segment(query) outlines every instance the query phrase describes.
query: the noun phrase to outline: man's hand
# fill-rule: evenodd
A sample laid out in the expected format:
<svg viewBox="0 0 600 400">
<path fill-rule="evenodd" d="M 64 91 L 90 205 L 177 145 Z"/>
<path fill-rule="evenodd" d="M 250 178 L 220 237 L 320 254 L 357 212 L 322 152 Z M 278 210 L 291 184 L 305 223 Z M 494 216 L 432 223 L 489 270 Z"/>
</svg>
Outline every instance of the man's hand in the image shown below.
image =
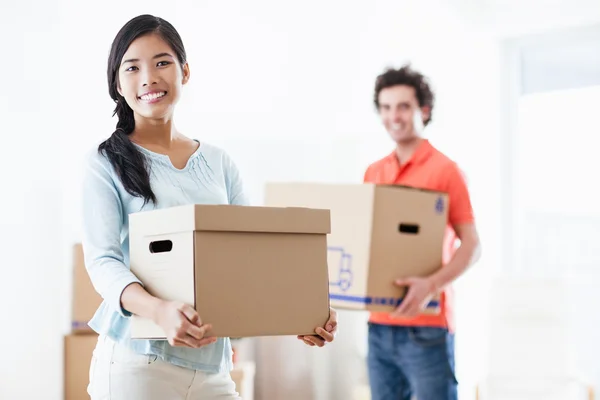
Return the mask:
<svg viewBox="0 0 600 400">
<path fill-rule="evenodd" d="M 407 291 L 400 305 L 395 311 L 391 313 L 391 318 L 408 317 L 412 317 L 416 316 L 424 310 L 431 299 L 435 295 L 436 289 L 435 285 L 431 279 L 419 277 L 409 277 L 411 278 L 400 279 L 394 282 L 396 286 L 407 287 Z"/>
<path fill-rule="evenodd" d="M 325 323 L 325 329 L 318 327 L 314 330 L 317 335 L 301 335 L 296 338 L 303 341 L 306 345 L 313 346 L 322 347 L 328 342 L 332 342 L 334 339 L 337 332 L 337 312 L 332 308 L 330 308 L 330 316 L 329 320 Z"/>
</svg>

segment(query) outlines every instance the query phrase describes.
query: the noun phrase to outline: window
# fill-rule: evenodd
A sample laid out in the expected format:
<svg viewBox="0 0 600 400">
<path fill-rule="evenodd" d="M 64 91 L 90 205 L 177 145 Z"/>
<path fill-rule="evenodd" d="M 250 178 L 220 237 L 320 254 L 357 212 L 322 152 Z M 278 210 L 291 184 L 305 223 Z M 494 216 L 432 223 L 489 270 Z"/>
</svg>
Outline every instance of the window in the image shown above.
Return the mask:
<svg viewBox="0 0 600 400">
<path fill-rule="evenodd" d="M 596 115 L 597 106 L 600 102 L 600 26 L 576 31 L 516 40 L 508 43 L 509 67 L 513 69 L 509 82 L 507 117 L 509 121 L 504 163 L 506 167 L 504 180 L 506 223 L 505 230 L 506 270 L 513 273 L 538 276 L 558 276 L 593 273 L 600 274 L 600 244 L 596 243 L 600 235 L 600 180 L 595 177 L 596 171 L 600 171 L 600 161 L 596 158 L 600 143 L 600 120 Z"/>
<path fill-rule="evenodd" d="M 514 153 L 512 158 L 514 190 L 514 228 L 513 243 L 518 265 L 523 272 L 530 274 L 560 276 L 566 274 L 600 273 L 600 180 L 598 176 L 600 169 L 600 120 L 596 113 L 600 98 L 600 85 L 590 87 L 529 94 L 522 96 L 518 102 L 518 128 L 513 141 Z"/>
</svg>

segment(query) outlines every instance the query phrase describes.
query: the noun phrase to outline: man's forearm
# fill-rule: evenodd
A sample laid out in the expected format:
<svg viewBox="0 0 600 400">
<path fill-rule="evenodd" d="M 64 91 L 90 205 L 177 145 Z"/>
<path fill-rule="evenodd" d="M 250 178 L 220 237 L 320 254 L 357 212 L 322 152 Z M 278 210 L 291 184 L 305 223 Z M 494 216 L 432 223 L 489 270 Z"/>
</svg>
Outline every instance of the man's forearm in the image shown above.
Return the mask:
<svg viewBox="0 0 600 400">
<path fill-rule="evenodd" d="M 435 273 L 429 276 L 430 279 L 436 291 L 439 291 L 463 274 L 469 267 L 471 265 L 477 261 L 481 252 L 479 241 L 474 240 L 467 242 L 463 242 L 456 251 L 450 262 L 445 266 L 441 268 Z"/>
</svg>

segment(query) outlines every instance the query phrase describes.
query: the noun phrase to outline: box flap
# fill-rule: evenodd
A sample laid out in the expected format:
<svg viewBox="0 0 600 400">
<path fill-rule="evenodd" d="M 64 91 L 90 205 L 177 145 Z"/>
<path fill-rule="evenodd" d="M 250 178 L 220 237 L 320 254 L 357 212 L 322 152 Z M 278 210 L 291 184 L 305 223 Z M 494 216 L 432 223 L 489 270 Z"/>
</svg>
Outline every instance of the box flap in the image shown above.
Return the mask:
<svg viewBox="0 0 600 400">
<path fill-rule="evenodd" d="M 295 207 L 268 207 L 225 205 L 187 205 L 181 206 L 130 214 L 130 224 L 132 229 L 145 235 L 160 235 L 190 231 L 210 231 L 296 233 L 325 234 L 330 233 L 330 211 L 325 209 L 314 209 Z"/>
</svg>

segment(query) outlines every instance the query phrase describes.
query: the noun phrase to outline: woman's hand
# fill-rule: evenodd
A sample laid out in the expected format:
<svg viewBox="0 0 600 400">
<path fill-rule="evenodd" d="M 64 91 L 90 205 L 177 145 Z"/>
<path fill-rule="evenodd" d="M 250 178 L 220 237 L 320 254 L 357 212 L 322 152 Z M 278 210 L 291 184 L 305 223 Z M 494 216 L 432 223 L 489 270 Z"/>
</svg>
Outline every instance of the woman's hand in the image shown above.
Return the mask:
<svg viewBox="0 0 600 400">
<path fill-rule="evenodd" d="M 304 341 L 305 344 L 312 346 L 322 347 L 328 342 L 332 342 L 334 339 L 337 332 L 337 312 L 332 308 L 330 308 L 330 316 L 328 320 L 325 325 L 325 329 L 321 327 L 317 327 L 315 330 L 316 335 L 302 335 L 298 336 L 298 339 Z"/>
<path fill-rule="evenodd" d="M 211 325 L 202 323 L 201 318 L 193 307 L 187 304 L 179 302 L 161 301 L 156 307 L 153 318 L 154 322 L 162 328 L 166 334 L 169 344 L 173 346 L 177 346 L 197 348 L 214 343 L 218 339 L 215 337 L 205 337 L 206 333 L 211 329 Z"/>
</svg>

